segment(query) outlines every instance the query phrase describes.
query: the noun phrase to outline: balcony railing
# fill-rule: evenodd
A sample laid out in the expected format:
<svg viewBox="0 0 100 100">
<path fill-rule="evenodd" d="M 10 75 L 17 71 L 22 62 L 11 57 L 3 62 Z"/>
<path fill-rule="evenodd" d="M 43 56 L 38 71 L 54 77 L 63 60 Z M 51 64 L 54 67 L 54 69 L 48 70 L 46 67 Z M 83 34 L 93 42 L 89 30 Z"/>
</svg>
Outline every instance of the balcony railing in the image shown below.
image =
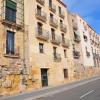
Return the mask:
<svg viewBox="0 0 100 100">
<path fill-rule="evenodd" d="M 61 23 L 60 24 L 60 30 L 66 33 L 67 32 L 67 28 L 66 25 L 65 25 Z"/>
<path fill-rule="evenodd" d="M 77 22 L 73 22 L 73 29 L 78 30 L 78 27 Z"/>
<path fill-rule="evenodd" d="M 8 19 L 5 17 L 6 13 L 4 12 L 0 17 L 0 19 L 1 23 L 9 27 L 12 27 L 17 30 L 23 30 L 24 28 L 24 23 L 19 20 L 21 19 L 16 18 L 16 21 L 15 22 L 10 20 L 10 18 Z"/>
<path fill-rule="evenodd" d="M 62 42 L 61 41 L 60 36 L 57 36 L 56 34 L 55 38 L 53 38 L 51 39 L 51 43 L 58 45 Z"/>
<path fill-rule="evenodd" d="M 45 1 L 46 0 L 35 0 L 42 5 L 44 5 Z"/>
<path fill-rule="evenodd" d="M 56 5 L 52 4 L 49 5 L 49 10 L 55 13 L 56 11 Z"/>
<path fill-rule="evenodd" d="M 64 11 L 61 10 L 61 12 L 59 12 L 59 16 L 64 19 L 65 18 L 65 14 Z"/>
<path fill-rule="evenodd" d="M 0 7 L 1 5 L 0 10 L 0 22 L 4 25 L 11 28 L 12 26 L 12 28 L 17 30 L 20 31 L 18 30 L 24 31 L 24 14 L 23 7 L 24 7 L 22 2 L 19 6 L 18 4 L 17 7 L 13 4 L 8 5 L 10 4 L 8 2 L 11 0 L 1 0 L 1 2 Z M 19 10 L 17 12 L 16 10 L 12 12 L 14 12 L 14 14 L 13 16 L 11 11 L 10 13 L 7 7 L 7 6 L 9 6 L 13 9 L 15 9 Z M 16 8 L 21 8 L 19 9 Z M 12 0 L 11 1 L 12 3 Z M 15 0 L 14 1 L 15 3 Z"/>
<path fill-rule="evenodd" d="M 55 53 L 53 53 L 55 63 L 56 62 L 61 62 L 61 54 Z"/>
<path fill-rule="evenodd" d="M 41 11 L 40 11 L 36 9 L 36 15 L 37 19 L 42 20 L 40 21 L 46 22 L 47 20 L 47 16 L 45 12 Z"/>
<path fill-rule="evenodd" d="M 39 39 L 46 41 L 48 41 L 49 37 L 49 32 L 43 29 L 41 30 L 37 28 L 36 29 L 36 37 Z"/>
<path fill-rule="evenodd" d="M 58 21 L 54 18 L 50 18 L 50 25 L 56 28 L 58 27 Z"/>
<path fill-rule="evenodd" d="M 6 45 L 4 43 L 3 45 L 3 49 L 4 55 L 5 57 L 18 58 L 20 57 L 20 52 L 19 47 L 15 48 L 14 47 L 14 51 L 7 51 Z"/>
<path fill-rule="evenodd" d="M 71 45 L 70 44 L 69 40 L 65 39 L 66 40 L 62 40 L 62 46 L 67 48 Z"/>
<path fill-rule="evenodd" d="M 75 50 L 73 51 L 73 55 L 75 59 L 79 59 L 80 57 L 80 52 Z"/>
<path fill-rule="evenodd" d="M 90 53 L 91 52 L 87 51 L 86 52 L 87 57 L 90 57 Z"/>
</svg>

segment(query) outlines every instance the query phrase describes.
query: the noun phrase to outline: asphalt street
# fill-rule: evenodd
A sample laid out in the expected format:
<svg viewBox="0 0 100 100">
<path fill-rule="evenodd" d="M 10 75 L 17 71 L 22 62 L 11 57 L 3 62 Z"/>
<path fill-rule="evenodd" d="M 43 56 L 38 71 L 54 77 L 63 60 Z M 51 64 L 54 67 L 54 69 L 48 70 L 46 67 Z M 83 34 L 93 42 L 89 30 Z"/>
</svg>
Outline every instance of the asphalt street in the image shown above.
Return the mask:
<svg viewBox="0 0 100 100">
<path fill-rule="evenodd" d="M 94 81 L 81 86 L 68 90 L 61 92 L 62 93 L 53 94 L 46 96 L 43 97 L 43 96 L 37 99 L 34 99 L 32 100 L 38 100 L 38 99 L 41 100 L 100 100 L 100 79 L 95 81 Z"/>
<path fill-rule="evenodd" d="M 64 85 L 55 87 L 44 88 L 39 90 L 26 93 L 23 93 L 19 95 L 7 97 L 0 98 L 0 100 L 100 100 L 100 76 L 96 77 L 95 77 L 79 81 L 71 83 L 71 84 Z"/>
</svg>

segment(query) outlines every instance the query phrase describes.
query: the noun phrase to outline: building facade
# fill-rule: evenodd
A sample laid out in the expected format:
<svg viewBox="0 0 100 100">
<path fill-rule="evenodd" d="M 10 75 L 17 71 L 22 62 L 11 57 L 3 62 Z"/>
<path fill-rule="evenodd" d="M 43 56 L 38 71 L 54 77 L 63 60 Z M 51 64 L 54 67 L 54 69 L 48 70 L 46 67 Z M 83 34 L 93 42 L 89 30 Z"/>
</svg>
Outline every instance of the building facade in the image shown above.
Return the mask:
<svg viewBox="0 0 100 100">
<path fill-rule="evenodd" d="M 94 74 L 92 73 L 99 73 L 99 69 L 100 71 L 99 66 L 100 68 L 99 62 L 100 64 L 99 55 L 100 54 L 99 47 L 100 49 L 99 40 L 99 35 L 96 33 L 95 32 L 88 24 L 85 20 L 78 15 L 76 14 L 70 14 L 69 12 L 69 18 L 70 20 L 71 18 L 70 23 L 76 23 L 74 24 L 78 27 L 73 28 L 74 30 L 72 33 L 73 33 L 76 38 L 78 35 L 79 39 L 78 43 L 79 43 L 78 47 L 75 48 L 77 48 L 79 49 L 80 47 L 80 52 L 81 60 L 79 59 L 81 61 L 77 61 L 81 63 L 81 65 L 79 65 L 79 68 L 83 67 L 82 68 L 84 69 L 81 69 L 83 72 L 84 77 L 90 76 Z M 74 47 L 75 47 L 75 43 L 74 42 Z M 76 29 L 77 29 L 76 32 L 75 29 Z M 72 30 L 71 28 L 70 31 Z M 75 40 L 76 42 L 76 39 Z"/>
<path fill-rule="evenodd" d="M 73 65 L 74 71 L 74 75 L 75 79 L 79 79 L 83 77 L 84 75 L 84 70 L 83 59 L 83 55 L 81 45 L 81 36 L 79 30 L 80 25 L 79 27 L 78 22 L 77 15 L 75 14 L 73 14 L 69 12 L 68 16 L 69 26 L 71 40 L 71 44 L 73 55 L 73 61 L 74 67 Z"/>
<path fill-rule="evenodd" d="M 19 84 L 21 83 L 20 78 L 21 80 L 22 75 L 19 74 L 21 74 L 21 70 L 24 64 L 24 40 L 23 36 L 24 24 L 24 4 L 23 0 L 1 0 L 0 3 L 0 34 L 1 32 L 0 37 L 0 94 L 7 94 L 13 91 L 13 93 L 19 90 L 20 89 Z"/>
<path fill-rule="evenodd" d="M 25 9 L 25 24 L 29 26 L 29 32 L 28 37 L 29 39 L 28 44 L 29 48 L 28 52 L 29 62 L 29 76 L 30 80 L 28 82 L 28 86 L 27 84 L 28 89 L 32 89 L 39 88 L 46 86 L 57 85 L 56 83 L 60 84 L 68 82 L 72 76 L 71 76 L 72 71 L 70 67 L 71 66 L 71 62 L 70 58 L 69 61 L 67 58 L 72 56 L 72 54 L 70 46 L 70 39 L 68 25 L 67 13 L 67 9 L 66 7 L 61 1 L 57 0 L 30 0 L 30 2 L 27 0 L 25 0 L 25 5 L 27 6 Z"/>
<path fill-rule="evenodd" d="M 100 35 L 97 36 L 97 35 L 81 17 L 76 14 L 72 14 L 68 12 L 67 6 L 61 1 L 63 0 L 29 0 L 1 0 L 0 3 L 0 44 L 1 42 L 0 49 L 0 94 L 3 95 L 9 95 L 19 93 L 25 91 L 30 91 L 34 89 L 37 89 L 48 86 L 55 86 L 63 84 L 67 84 L 67 83 L 77 79 L 82 79 L 83 77 L 87 77 L 88 73 L 94 73 L 90 69 L 94 67 L 98 70 L 100 65 Z M 95 73 L 99 73 L 99 71 Z M 94 36 L 95 33 L 95 38 Z"/>
<path fill-rule="evenodd" d="M 0 90 L 1 94 L 8 95 L 16 93 L 18 93 L 25 90 L 29 91 L 35 89 L 47 86 L 51 86 L 58 85 L 55 83 L 62 84 L 69 82 L 72 79 L 73 75 L 72 76 L 73 71 L 71 66 L 72 64 L 72 59 L 71 61 L 72 54 L 70 46 L 70 44 L 71 46 L 68 26 L 67 11 L 65 4 L 58 0 L 30 0 L 30 2 L 27 0 L 1 0 L 0 4 L 2 7 L 0 12 L 1 12 L 1 20 L 0 24 L 1 24 L 0 28 L 2 29 L 1 32 L 2 33 L 0 39 L 2 45 L 0 47 L 1 56 L 0 61 L 0 76 L 1 74 L 0 81 L 1 85 L 0 86 Z M 18 47 L 17 49 L 15 48 Z"/>
<path fill-rule="evenodd" d="M 94 62 L 94 67 L 96 71 L 96 73 L 99 73 L 97 71 L 100 71 L 98 69 L 100 66 L 100 43 L 99 45 L 100 41 L 100 35 L 98 35 L 89 25 L 89 34 L 90 38 L 91 46 L 92 53 Z"/>
<path fill-rule="evenodd" d="M 81 17 L 77 16 L 78 24 L 79 30 L 78 28 L 81 39 L 81 45 L 83 56 L 83 64 L 85 68 L 92 67 L 94 66 L 93 59 L 93 57 L 91 47 L 90 39 L 89 35 L 88 26 L 87 24 Z"/>
</svg>

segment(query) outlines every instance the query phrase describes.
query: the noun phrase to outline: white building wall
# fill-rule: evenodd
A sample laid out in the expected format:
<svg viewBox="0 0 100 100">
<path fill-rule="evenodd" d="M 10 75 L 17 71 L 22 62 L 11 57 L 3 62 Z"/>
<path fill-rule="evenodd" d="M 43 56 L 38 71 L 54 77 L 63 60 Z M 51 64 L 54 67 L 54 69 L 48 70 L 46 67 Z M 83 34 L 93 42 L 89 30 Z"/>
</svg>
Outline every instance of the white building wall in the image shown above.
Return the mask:
<svg viewBox="0 0 100 100">
<path fill-rule="evenodd" d="M 77 14 L 78 29 L 79 27 L 78 31 L 80 35 L 81 41 L 81 45 L 83 56 L 83 63 L 84 67 L 87 67 L 94 66 L 93 57 L 91 47 L 89 34 L 88 30 L 85 30 L 83 25 L 83 21 L 86 25 L 86 23 L 83 19 L 82 21 L 82 17 L 81 19 Z M 86 46 L 87 48 L 87 49 L 90 53 L 90 57 L 87 57 L 86 52 Z M 86 41 L 85 43 L 84 39 L 83 35 L 86 35 L 88 39 L 87 43 Z"/>
</svg>

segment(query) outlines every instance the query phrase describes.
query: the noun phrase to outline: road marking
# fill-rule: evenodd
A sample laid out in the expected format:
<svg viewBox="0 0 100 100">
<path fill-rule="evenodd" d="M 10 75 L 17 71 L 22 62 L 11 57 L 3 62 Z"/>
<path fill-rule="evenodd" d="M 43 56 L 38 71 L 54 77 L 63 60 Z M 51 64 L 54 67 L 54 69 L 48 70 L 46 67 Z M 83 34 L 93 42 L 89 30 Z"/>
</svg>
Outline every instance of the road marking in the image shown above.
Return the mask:
<svg viewBox="0 0 100 100">
<path fill-rule="evenodd" d="M 81 96 L 80 95 L 80 99 L 81 99 L 90 94 L 94 92 L 94 90 L 92 90 L 88 92 Z"/>
</svg>

